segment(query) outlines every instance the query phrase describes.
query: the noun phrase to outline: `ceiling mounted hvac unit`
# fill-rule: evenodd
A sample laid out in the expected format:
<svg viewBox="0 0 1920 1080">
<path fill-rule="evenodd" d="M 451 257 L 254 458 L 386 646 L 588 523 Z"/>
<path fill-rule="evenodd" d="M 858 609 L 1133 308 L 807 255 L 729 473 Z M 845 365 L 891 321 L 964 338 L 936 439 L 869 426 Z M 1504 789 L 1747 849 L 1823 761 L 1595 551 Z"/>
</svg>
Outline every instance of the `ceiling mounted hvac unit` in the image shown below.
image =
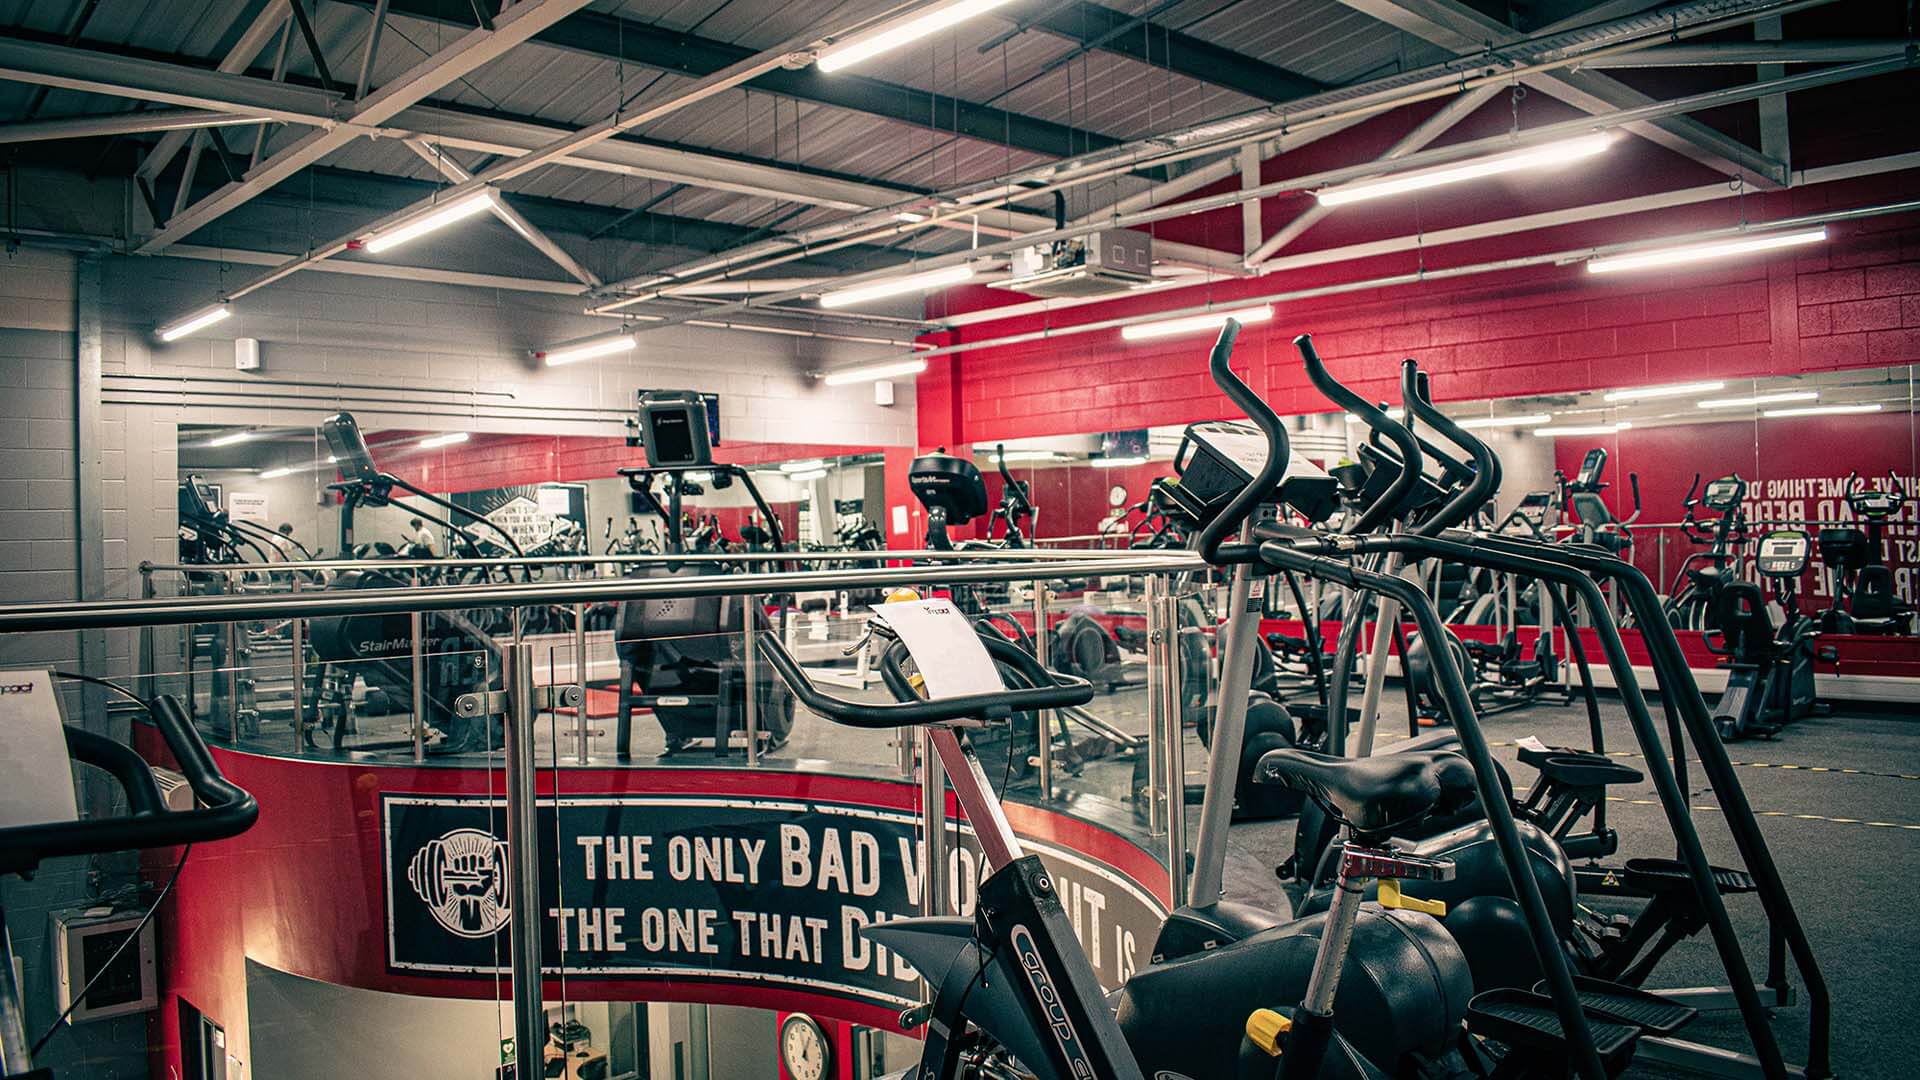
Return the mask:
<svg viewBox="0 0 1920 1080">
<path fill-rule="evenodd" d="M 1011 276 L 996 287 L 1040 297 L 1080 297 L 1124 292 L 1152 282 L 1152 238 L 1148 233 L 1114 228 L 1053 244 L 1025 248 L 1012 253 Z"/>
</svg>

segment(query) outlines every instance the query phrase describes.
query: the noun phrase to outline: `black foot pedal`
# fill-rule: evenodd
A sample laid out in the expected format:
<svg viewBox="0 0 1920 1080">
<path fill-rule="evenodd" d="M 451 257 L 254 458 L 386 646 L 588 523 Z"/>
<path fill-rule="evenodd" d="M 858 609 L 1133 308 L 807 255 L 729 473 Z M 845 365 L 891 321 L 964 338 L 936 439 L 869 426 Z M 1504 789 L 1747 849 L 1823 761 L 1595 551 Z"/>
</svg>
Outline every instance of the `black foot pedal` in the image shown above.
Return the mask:
<svg viewBox="0 0 1920 1080">
<path fill-rule="evenodd" d="M 1674 859 L 1637 858 L 1628 860 L 1623 867 L 1628 885 L 1659 895 L 1685 892 L 1691 889 L 1691 882 L 1684 864 Z M 1721 895 L 1750 893 L 1758 889 L 1752 876 L 1743 871 L 1712 867 L 1712 875 Z"/>
<path fill-rule="evenodd" d="M 1697 1017 L 1699 1010 L 1649 992 L 1586 976 L 1574 976 L 1574 984 L 1583 1008 L 1589 1013 L 1616 1023 L 1632 1025 L 1646 1035 L 1669 1036 L 1679 1031 Z M 1543 996 L 1546 991 L 1544 982 L 1535 985 L 1534 992 Z"/>
<path fill-rule="evenodd" d="M 1541 750 L 1521 748 L 1518 755 L 1522 762 L 1535 768 L 1547 779 L 1567 787 L 1579 788 L 1637 784 L 1645 780 L 1642 772 L 1617 760 L 1590 752 L 1554 747 Z"/>
<path fill-rule="evenodd" d="M 1468 1005 L 1467 1028 L 1476 1035 L 1507 1045 L 1515 1052 L 1563 1064 L 1569 1059 L 1565 1033 L 1553 1001 L 1547 996 L 1516 989 L 1495 989 L 1476 994 Z M 1639 1034 L 1639 1028 L 1610 1021 L 1589 1013 L 1588 1026 L 1597 1054 L 1610 1076 L 1618 1074 L 1630 1062 Z"/>
</svg>

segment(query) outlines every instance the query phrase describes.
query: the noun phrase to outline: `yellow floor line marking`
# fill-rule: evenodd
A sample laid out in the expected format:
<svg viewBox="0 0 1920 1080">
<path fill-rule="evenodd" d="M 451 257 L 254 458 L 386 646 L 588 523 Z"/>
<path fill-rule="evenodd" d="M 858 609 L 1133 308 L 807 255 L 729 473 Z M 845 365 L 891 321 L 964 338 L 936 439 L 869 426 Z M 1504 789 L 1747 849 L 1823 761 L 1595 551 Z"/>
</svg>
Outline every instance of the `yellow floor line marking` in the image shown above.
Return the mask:
<svg viewBox="0 0 1920 1080">
<path fill-rule="evenodd" d="M 1920 831 L 1920 824 L 1885 821 L 1866 821 L 1861 819 L 1777 810 L 1753 810 L 1755 817 L 1784 818 L 1842 824 L 1858 824 L 1869 827 L 1894 828 L 1912 831 Z M 1607 801 L 1617 803 L 1644 806 L 1657 806 L 1662 804 L 1657 799 L 1631 798 L 1609 795 Z M 1695 804 L 1690 809 L 1696 812 L 1722 812 L 1718 806 L 1710 804 Z"/>
</svg>

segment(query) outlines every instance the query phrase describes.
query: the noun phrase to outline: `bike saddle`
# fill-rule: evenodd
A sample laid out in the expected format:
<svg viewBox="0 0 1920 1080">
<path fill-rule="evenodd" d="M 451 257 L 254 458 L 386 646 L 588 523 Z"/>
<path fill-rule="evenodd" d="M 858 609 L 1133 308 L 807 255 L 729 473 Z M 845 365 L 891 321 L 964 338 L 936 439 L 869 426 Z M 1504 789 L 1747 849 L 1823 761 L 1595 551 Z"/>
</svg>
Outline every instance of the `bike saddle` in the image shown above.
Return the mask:
<svg viewBox="0 0 1920 1080">
<path fill-rule="evenodd" d="M 1275 749 L 1261 757 L 1256 775 L 1262 783 L 1276 783 L 1304 793 L 1360 833 L 1383 831 L 1420 817 L 1451 796 L 1471 795 L 1475 788 L 1471 765 L 1456 752 L 1442 750 L 1348 758 L 1295 749 Z"/>
</svg>

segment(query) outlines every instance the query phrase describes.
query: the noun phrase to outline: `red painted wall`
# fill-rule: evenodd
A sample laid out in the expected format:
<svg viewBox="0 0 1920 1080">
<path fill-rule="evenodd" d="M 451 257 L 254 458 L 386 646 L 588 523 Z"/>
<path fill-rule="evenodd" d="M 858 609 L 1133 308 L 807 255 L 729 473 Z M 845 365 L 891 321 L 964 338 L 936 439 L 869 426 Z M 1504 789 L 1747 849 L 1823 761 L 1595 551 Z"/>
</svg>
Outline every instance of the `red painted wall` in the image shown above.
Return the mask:
<svg viewBox="0 0 1920 1080">
<path fill-rule="evenodd" d="M 1397 398 L 1397 364 L 1412 355 L 1432 373 L 1436 398 L 1456 401 L 1716 377 L 1756 376 L 1920 361 L 1920 214 L 1835 224 L 1830 243 L 1802 254 L 1681 272 L 1593 278 L 1581 267 L 1543 267 L 1285 303 L 1269 324 L 1247 327 L 1236 351 L 1236 365 L 1281 413 L 1328 412 L 1326 400 L 1307 384 L 1291 338 L 1310 331 L 1335 374 L 1369 396 Z M 939 357 L 922 380 L 920 442 L 928 445 L 1183 423 L 1235 414 L 1204 373 L 1207 334 L 1130 344 L 1110 330 Z M 1816 211 L 1913 197 L 1920 192 L 1919 171 L 1656 213 L 1240 280 L 966 327 L 963 337 L 973 340 L 1280 291 L 1460 265 L 1635 236 L 1655 236 Z M 952 298 L 956 308 L 983 306 L 982 289 Z"/>
</svg>

